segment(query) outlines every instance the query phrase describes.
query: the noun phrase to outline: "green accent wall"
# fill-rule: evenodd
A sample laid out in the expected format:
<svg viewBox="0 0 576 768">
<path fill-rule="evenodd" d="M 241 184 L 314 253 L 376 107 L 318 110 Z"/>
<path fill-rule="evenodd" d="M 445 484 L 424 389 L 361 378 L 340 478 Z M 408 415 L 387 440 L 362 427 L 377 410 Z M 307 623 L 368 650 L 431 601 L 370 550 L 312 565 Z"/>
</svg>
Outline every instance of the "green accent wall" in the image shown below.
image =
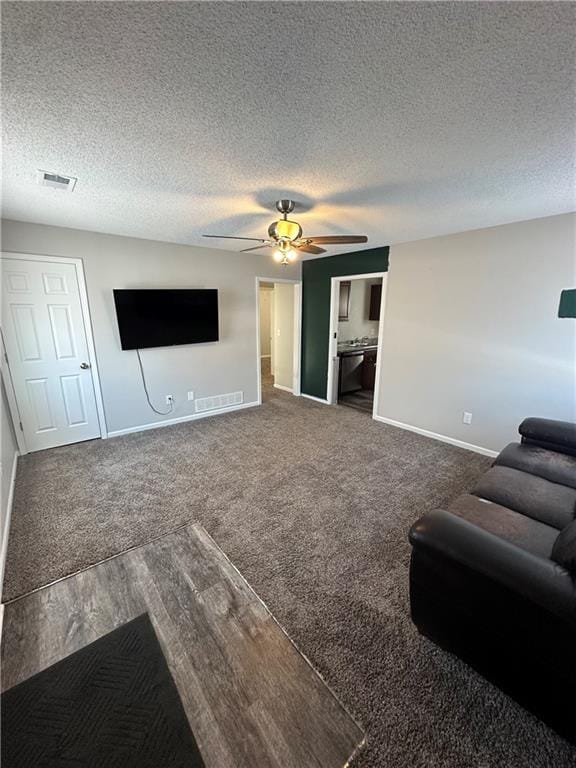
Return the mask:
<svg viewBox="0 0 576 768">
<path fill-rule="evenodd" d="M 327 393 L 327 376 L 330 320 L 331 277 L 388 271 L 389 246 L 322 258 L 309 260 L 302 262 L 302 365 L 301 388 L 302 392 L 325 400 Z"/>
<path fill-rule="evenodd" d="M 566 289 L 561 292 L 561 294 L 558 317 L 563 318 L 576 318 L 576 289 Z"/>
</svg>

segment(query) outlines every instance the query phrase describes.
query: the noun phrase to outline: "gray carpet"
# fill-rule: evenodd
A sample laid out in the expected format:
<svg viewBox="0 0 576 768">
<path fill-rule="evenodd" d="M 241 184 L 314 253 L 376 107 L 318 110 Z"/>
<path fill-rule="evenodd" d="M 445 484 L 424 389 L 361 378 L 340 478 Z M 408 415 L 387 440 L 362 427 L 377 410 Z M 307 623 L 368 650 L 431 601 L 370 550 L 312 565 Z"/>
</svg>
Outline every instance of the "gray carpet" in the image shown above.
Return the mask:
<svg viewBox="0 0 576 768">
<path fill-rule="evenodd" d="M 23 457 L 19 464 L 4 592 L 9 599 L 193 520 L 202 523 L 252 585 L 298 645 L 367 730 L 367 745 L 353 765 L 359 767 L 564 768 L 576 766 L 576 751 L 463 664 L 418 635 L 409 618 L 407 528 L 421 513 L 445 502 L 471 485 L 490 463 L 484 457 L 375 422 L 351 408 L 325 406 L 267 388 L 264 407 L 134 435 L 64 447 Z"/>
</svg>

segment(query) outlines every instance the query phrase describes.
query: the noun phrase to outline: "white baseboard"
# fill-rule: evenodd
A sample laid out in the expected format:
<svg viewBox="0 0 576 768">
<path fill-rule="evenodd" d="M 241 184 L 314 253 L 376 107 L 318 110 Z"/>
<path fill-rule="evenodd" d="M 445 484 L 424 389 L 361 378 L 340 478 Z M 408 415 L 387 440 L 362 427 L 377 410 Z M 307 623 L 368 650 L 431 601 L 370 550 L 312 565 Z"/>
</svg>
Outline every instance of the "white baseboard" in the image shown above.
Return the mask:
<svg viewBox="0 0 576 768">
<path fill-rule="evenodd" d="M 293 389 L 285 386 L 274 383 L 273 387 L 290 393 L 293 394 Z"/>
<path fill-rule="evenodd" d="M 373 419 L 380 422 L 425 436 L 446 443 L 468 450 L 491 457 L 497 457 L 499 452 L 472 444 L 453 438 L 427 430 L 374 414 Z"/>
<path fill-rule="evenodd" d="M 301 396 L 308 399 L 324 404 L 329 404 L 327 400 L 326 399 L 322 399 L 305 393 L 301 393 Z"/>
<path fill-rule="evenodd" d="M 223 414 L 235 411 L 258 406 L 258 401 L 251 402 L 212 410 L 206 412 L 191 414 L 185 416 L 169 419 L 159 422 L 151 423 L 108 432 L 108 437 L 114 437 L 163 427 Z"/>
<path fill-rule="evenodd" d="M 2 544 L 0 552 L 0 600 L 2 599 L 4 571 L 5 567 L 8 542 L 8 537 L 10 526 L 13 502 L 15 482 L 19 452 L 16 450 L 11 471 L 10 483 L 4 527 L 2 531 Z M 1 630 L 1 618 L 0 620 L 0 632 Z"/>
</svg>

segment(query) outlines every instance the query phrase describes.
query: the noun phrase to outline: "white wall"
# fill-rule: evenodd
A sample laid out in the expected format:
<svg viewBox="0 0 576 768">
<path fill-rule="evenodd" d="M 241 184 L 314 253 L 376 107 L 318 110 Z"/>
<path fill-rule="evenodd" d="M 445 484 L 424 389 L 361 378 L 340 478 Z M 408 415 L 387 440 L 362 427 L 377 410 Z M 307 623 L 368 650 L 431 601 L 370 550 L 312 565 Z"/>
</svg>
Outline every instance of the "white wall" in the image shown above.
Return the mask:
<svg viewBox="0 0 576 768">
<path fill-rule="evenodd" d="M 236 253 L 210 248 L 187 246 L 4 220 L 2 230 L 2 250 L 7 251 L 83 258 L 108 431 L 112 432 L 194 414 L 194 402 L 187 401 L 187 390 L 193 390 L 197 398 L 243 390 L 245 403 L 255 403 L 257 399 L 256 294 L 256 276 L 299 278 L 300 264 L 284 267 L 276 264 L 268 254 Z M 169 417 L 158 416 L 148 407 L 140 379 L 135 351 L 121 351 L 113 300 L 112 288 L 151 288 L 180 287 L 217 288 L 219 292 L 220 314 L 220 341 L 216 343 L 142 350 L 142 358 L 152 398 L 157 407 L 164 408 L 164 394 L 173 394 L 176 407 Z"/>
<path fill-rule="evenodd" d="M 360 338 L 365 336 L 373 338 L 378 336 L 379 325 L 378 321 L 369 321 L 371 286 L 382 283 L 382 279 L 368 278 L 370 279 L 355 279 L 351 281 L 349 320 L 338 322 L 338 338 L 339 342 Z"/>
<path fill-rule="evenodd" d="M 576 321 L 556 317 L 561 289 L 576 285 L 575 214 L 568 214 L 393 246 L 391 250 L 378 403 L 379 416 L 493 450 L 499 451 L 507 442 L 518 439 L 517 426 L 528 415 L 576 421 Z M 462 424 L 462 411 L 473 412 L 473 424 Z"/>
<path fill-rule="evenodd" d="M 14 464 L 17 453 L 17 445 L 13 430 L 12 422 L 9 413 L 4 384 L 0 377 L 0 506 L 0 595 L 1 595 L 9 526 L 9 508 L 11 501 Z"/>
<path fill-rule="evenodd" d="M 273 285 L 260 285 L 260 352 L 262 356 L 271 356 L 272 326 L 272 307 Z"/>
<path fill-rule="evenodd" d="M 293 390 L 294 322 L 294 284 L 274 283 L 274 384 L 287 389 Z"/>
</svg>

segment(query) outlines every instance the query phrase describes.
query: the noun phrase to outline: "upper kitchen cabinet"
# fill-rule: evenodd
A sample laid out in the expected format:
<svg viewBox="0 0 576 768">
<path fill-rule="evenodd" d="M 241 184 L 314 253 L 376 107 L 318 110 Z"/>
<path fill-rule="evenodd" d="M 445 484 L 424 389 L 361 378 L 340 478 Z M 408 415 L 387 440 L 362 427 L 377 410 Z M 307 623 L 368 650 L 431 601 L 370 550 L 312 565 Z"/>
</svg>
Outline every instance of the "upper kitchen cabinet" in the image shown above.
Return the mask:
<svg viewBox="0 0 576 768">
<path fill-rule="evenodd" d="M 380 312 L 382 292 L 382 282 L 378 284 L 371 285 L 370 292 L 369 319 L 371 321 L 379 321 L 380 317 Z"/>
</svg>

